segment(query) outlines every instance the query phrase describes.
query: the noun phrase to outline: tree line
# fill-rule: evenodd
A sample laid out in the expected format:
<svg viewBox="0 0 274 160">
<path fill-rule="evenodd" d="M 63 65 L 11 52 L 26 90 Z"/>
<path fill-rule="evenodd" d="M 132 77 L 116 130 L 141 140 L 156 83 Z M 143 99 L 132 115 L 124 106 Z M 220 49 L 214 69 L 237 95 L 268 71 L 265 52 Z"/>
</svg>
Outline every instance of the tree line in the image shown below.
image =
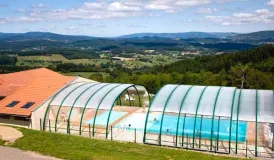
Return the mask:
<svg viewBox="0 0 274 160">
<path fill-rule="evenodd" d="M 223 86 L 234 86 L 239 88 L 254 89 L 274 89 L 274 74 L 273 70 L 274 66 L 274 49 L 273 45 L 266 45 L 260 47 L 235 53 L 212 56 L 205 56 L 187 60 L 183 60 L 166 66 L 158 66 L 144 71 L 136 72 L 122 68 L 118 68 L 110 72 L 108 76 L 103 77 L 100 73 L 91 75 L 90 78 L 98 81 L 107 82 L 132 83 L 143 85 L 152 93 L 156 93 L 163 85 L 170 84 L 185 84 L 200 85 Z"/>
</svg>

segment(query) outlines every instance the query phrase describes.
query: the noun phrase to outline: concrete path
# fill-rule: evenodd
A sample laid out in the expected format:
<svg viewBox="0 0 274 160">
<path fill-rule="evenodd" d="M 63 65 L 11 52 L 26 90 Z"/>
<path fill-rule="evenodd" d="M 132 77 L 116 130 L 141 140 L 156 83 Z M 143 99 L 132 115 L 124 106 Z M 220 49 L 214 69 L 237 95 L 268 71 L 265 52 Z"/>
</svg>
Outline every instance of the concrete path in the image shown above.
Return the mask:
<svg viewBox="0 0 274 160">
<path fill-rule="evenodd" d="M 21 132 L 14 128 L 6 126 L 0 126 L 0 139 L 11 142 L 13 142 L 19 138 L 20 138 L 24 135 Z"/>
<path fill-rule="evenodd" d="M 0 146 L 0 160 L 61 160 L 56 158 L 55 158 L 38 154 L 34 152 L 24 151 L 18 149 L 7 147 Z"/>
</svg>

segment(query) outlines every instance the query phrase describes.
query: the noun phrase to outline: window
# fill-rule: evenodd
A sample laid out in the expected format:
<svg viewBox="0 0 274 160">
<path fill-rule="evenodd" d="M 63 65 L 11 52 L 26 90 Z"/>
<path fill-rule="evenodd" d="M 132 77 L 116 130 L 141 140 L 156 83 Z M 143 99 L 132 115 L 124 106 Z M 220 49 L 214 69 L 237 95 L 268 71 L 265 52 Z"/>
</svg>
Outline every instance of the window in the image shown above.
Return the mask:
<svg viewBox="0 0 274 160">
<path fill-rule="evenodd" d="M 20 117 L 16 116 L 15 115 L 14 120 L 25 121 L 29 121 L 29 119 L 25 117 Z"/>
<path fill-rule="evenodd" d="M 21 107 L 22 108 L 28 109 L 29 108 L 36 103 L 34 102 L 27 102 L 26 104 Z"/>
<path fill-rule="evenodd" d="M 13 107 L 19 103 L 19 101 L 12 101 L 11 103 L 6 106 L 7 107 Z"/>
<path fill-rule="evenodd" d="M 3 119 L 10 119 L 10 116 L 8 115 L 0 115 L 0 118 Z"/>
</svg>

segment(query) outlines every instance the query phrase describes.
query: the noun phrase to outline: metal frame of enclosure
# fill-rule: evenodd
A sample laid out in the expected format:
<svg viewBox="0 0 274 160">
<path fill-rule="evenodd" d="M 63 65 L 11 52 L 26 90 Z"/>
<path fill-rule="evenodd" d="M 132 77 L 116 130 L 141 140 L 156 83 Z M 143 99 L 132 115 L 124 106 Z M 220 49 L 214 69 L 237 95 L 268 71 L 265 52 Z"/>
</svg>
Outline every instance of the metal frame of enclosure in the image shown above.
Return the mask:
<svg viewBox="0 0 274 160">
<path fill-rule="evenodd" d="M 45 104 L 43 117 L 40 121 L 40 129 L 49 131 L 80 135 L 88 137 L 93 137 L 105 139 L 158 145 L 228 154 L 239 154 L 243 156 L 250 157 L 258 156 L 263 157 L 274 158 L 274 90 L 240 89 L 234 87 L 214 86 L 176 85 L 172 84 L 166 85 L 157 92 L 150 104 L 150 96 L 145 87 L 139 85 L 129 84 L 86 82 L 76 82 L 66 86 L 59 91 Z"/>
<path fill-rule="evenodd" d="M 44 118 L 40 120 L 40 126 L 43 130 L 47 130 L 49 127 L 49 131 L 62 132 L 69 134 L 73 133 L 83 135 L 84 130 L 88 128 L 89 132 L 94 137 L 97 132 L 101 134 L 104 132 L 105 138 L 107 138 L 111 128 L 110 123 L 110 119 L 112 115 L 112 112 L 116 105 L 122 105 L 122 97 L 126 95 L 129 99 L 125 106 L 135 106 L 139 108 L 144 104 L 144 101 L 150 101 L 150 96 L 144 86 L 139 85 L 129 84 L 107 83 L 81 82 L 76 82 L 65 87 L 55 94 L 50 101 L 47 106 L 44 116 Z M 102 113 L 107 112 L 107 120 L 105 120 L 104 124 L 98 124 L 97 116 Z M 91 120 L 89 124 L 83 123 L 88 120 Z M 144 92 L 140 96 L 140 90 Z"/>
<path fill-rule="evenodd" d="M 273 134 L 270 129 L 274 122 L 274 91 L 268 90 L 238 89 L 234 87 L 208 86 L 178 85 L 166 85 L 159 90 L 150 105 L 146 117 L 143 141 L 144 143 L 177 147 L 182 147 L 190 149 L 194 149 L 224 153 L 230 153 L 232 152 L 236 154 L 249 152 L 255 156 L 262 156 L 269 153 L 271 159 L 274 155 L 273 150 Z M 245 137 L 239 133 L 245 128 L 241 128 L 242 123 L 246 125 Z M 150 129 L 153 123 L 158 123 L 157 128 Z"/>
</svg>

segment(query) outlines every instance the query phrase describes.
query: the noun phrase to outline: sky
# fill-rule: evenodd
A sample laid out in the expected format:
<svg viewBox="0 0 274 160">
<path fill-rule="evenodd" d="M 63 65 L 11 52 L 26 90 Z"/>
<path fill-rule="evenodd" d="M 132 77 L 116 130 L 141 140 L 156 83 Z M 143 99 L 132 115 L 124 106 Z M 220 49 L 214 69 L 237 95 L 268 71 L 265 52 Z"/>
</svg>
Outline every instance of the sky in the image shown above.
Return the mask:
<svg viewBox="0 0 274 160">
<path fill-rule="evenodd" d="M 152 32 L 155 33 L 168 33 L 196 31 L 203 32 L 230 32 L 245 33 L 266 30 L 274 30 L 274 0 L 119 0 L 28 0 L 0 0 L 0 32 L 11 33 L 21 33 L 34 31 L 47 32 L 72 35 L 84 35 L 102 37 L 111 37 L 136 33 Z"/>
</svg>

